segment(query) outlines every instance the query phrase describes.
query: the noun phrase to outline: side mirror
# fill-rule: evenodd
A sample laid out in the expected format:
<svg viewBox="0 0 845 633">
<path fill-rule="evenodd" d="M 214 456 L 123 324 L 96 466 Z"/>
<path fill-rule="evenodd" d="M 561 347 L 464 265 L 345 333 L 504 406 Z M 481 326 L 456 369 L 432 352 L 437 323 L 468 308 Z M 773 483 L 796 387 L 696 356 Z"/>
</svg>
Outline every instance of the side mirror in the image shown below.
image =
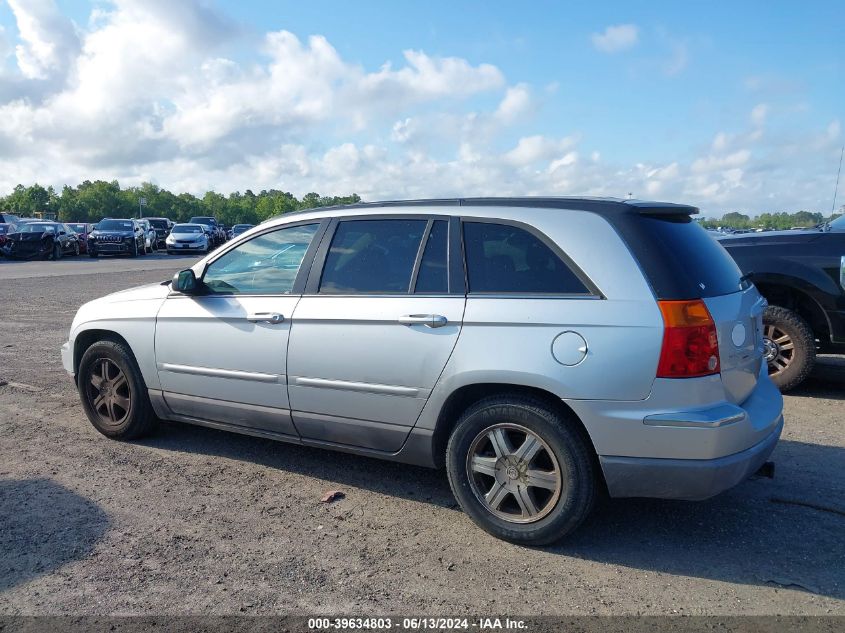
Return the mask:
<svg viewBox="0 0 845 633">
<path fill-rule="evenodd" d="M 194 272 L 192 269 L 187 269 L 179 272 L 174 275 L 171 286 L 173 290 L 187 294 L 193 294 L 197 292 L 199 285 Z"/>
</svg>

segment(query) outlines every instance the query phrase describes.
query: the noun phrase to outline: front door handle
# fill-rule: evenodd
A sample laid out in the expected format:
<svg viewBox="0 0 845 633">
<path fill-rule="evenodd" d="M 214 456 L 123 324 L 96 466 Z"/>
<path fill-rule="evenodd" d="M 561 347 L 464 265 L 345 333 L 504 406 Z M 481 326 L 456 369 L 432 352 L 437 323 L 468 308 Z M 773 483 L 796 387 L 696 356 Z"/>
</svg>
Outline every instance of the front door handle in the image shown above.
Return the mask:
<svg viewBox="0 0 845 633">
<path fill-rule="evenodd" d="M 272 324 L 279 324 L 284 321 L 284 317 L 281 313 L 261 312 L 257 313 L 248 314 L 246 318 L 247 321 L 255 323 L 264 322 Z"/>
<path fill-rule="evenodd" d="M 407 315 L 399 317 L 398 322 L 405 325 L 412 325 L 421 324 L 431 328 L 436 328 L 444 326 L 448 323 L 448 319 L 445 316 L 433 314 L 419 314 L 415 315 Z"/>
</svg>

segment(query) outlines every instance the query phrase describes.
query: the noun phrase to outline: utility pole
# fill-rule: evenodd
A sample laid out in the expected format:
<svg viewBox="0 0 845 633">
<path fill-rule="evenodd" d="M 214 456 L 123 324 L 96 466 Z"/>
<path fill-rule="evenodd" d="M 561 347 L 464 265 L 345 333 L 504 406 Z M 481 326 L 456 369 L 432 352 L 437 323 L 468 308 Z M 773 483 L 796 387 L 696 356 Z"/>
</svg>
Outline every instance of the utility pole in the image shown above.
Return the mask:
<svg viewBox="0 0 845 633">
<path fill-rule="evenodd" d="M 837 174 L 832 206 L 831 209 L 831 215 L 834 213 L 835 209 L 837 195 L 839 182 L 841 171 L 843 159 L 843 155 L 845 154 L 845 145 L 843 145 L 840 155 L 839 167 Z"/>
</svg>

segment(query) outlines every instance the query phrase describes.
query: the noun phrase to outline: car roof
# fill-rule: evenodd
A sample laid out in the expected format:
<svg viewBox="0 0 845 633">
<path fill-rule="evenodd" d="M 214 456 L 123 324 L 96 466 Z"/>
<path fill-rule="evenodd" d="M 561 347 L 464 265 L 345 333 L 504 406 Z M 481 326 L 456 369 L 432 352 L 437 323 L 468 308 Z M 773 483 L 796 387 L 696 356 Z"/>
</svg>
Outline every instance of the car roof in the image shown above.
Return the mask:
<svg viewBox="0 0 845 633">
<path fill-rule="evenodd" d="M 418 207 L 462 208 L 467 207 L 514 207 L 588 211 L 604 215 L 690 215 L 699 213 L 699 209 L 695 206 L 665 202 L 605 197 L 568 197 L 527 196 L 523 197 L 484 197 L 396 200 L 390 200 L 321 207 L 286 213 L 269 218 L 266 222 L 302 216 L 339 215 L 350 210 L 359 210 L 376 214 L 381 210 L 388 210 L 389 213 L 418 212 Z"/>
</svg>

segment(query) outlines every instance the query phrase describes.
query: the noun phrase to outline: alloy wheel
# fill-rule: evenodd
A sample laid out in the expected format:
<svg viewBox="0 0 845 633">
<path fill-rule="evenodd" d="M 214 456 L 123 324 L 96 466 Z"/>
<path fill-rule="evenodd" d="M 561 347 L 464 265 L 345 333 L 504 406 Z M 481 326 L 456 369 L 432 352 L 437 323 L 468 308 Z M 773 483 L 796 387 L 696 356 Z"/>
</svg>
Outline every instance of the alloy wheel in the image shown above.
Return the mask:
<svg viewBox="0 0 845 633">
<path fill-rule="evenodd" d="M 507 423 L 494 425 L 483 430 L 473 441 L 467 454 L 466 469 L 471 488 L 478 501 L 490 512 L 499 518 L 513 523 L 530 523 L 538 521 L 550 513 L 560 498 L 564 482 L 558 461 L 548 444 L 534 432 L 520 425 Z"/>
<path fill-rule="evenodd" d="M 764 330 L 764 335 L 763 339 L 764 347 L 764 354 L 768 367 L 768 372 L 770 375 L 779 373 L 783 371 L 792 363 L 795 353 L 794 343 L 790 335 L 776 326 L 771 324 L 766 324 Z"/>
<path fill-rule="evenodd" d="M 105 358 L 99 358 L 92 366 L 87 387 L 88 398 L 92 408 L 103 424 L 110 426 L 117 426 L 123 423 L 129 414 L 131 407 L 131 392 L 127 378 L 123 371 L 112 360 Z"/>
</svg>

